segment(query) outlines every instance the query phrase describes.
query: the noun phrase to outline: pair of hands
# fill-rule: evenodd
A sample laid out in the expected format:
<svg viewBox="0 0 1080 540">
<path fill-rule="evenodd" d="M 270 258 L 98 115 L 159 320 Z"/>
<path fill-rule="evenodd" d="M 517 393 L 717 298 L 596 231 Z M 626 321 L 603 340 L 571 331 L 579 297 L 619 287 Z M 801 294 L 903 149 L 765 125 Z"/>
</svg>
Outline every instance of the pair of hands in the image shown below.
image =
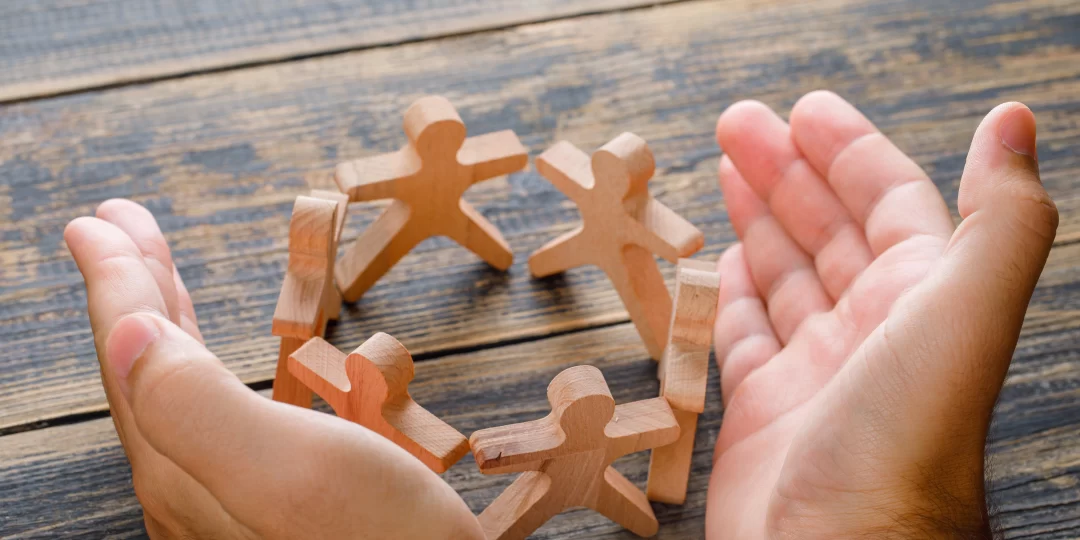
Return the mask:
<svg viewBox="0 0 1080 540">
<path fill-rule="evenodd" d="M 989 536 L 983 493 L 984 446 L 992 410 L 1017 340 L 1027 305 L 1056 233 L 1057 211 L 1038 179 L 1034 117 L 1024 105 L 1009 103 L 992 110 L 976 132 L 961 185 L 959 207 L 963 221 L 957 228 L 933 182 L 851 105 L 831 93 L 815 92 L 798 101 L 788 124 L 759 102 L 738 102 L 721 115 L 716 134 L 724 151 L 719 180 L 740 243 L 728 249 L 718 263 L 723 278 L 715 341 L 726 408 L 708 494 L 707 533 L 710 538 L 917 536 Z M 203 346 L 191 300 L 173 264 L 165 240 L 149 212 L 128 200 L 104 202 L 94 218 L 75 219 L 64 236 L 87 283 L 89 311 L 106 391 L 117 430 L 130 462 L 149 533 L 155 537 L 484 538 L 475 517 L 447 484 L 404 451 L 366 429 L 328 415 L 275 403 L 249 390 Z"/>
</svg>

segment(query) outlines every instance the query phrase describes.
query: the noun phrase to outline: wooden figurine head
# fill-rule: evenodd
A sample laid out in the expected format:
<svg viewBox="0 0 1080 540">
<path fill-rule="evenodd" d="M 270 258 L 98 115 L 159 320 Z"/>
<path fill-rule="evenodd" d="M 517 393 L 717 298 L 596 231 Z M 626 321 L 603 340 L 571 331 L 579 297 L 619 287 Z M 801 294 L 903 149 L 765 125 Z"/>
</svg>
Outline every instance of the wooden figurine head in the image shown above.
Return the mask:
<svg viewBox="0 0 1080 540">
<path fill-rule="evenodd" d="M 413 358 L 402 344 L 388 334 L 378 333 L 347 356 L 321 338 L 311 339 L 288 358 L 288 369 L 293 375 L 327 402 L 340 417 L 360 424 L 382 435 L 412 454 L 437 473 L 443 472 L 470 450 L 467 439 L 456 430 L 433 415 L 414 401 L 409 394 L 408 387 L 414 376 Z"/>
</svg>

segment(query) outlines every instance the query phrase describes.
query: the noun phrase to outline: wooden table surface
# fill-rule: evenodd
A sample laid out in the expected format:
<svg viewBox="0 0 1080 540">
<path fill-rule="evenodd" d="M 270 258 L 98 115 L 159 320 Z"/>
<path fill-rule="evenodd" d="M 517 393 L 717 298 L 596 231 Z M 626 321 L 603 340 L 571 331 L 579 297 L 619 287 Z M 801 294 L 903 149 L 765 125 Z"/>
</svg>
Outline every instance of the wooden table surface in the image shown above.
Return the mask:
<svg viewBox="0 0 1080 540">
<path fill-rule="evenodd" d="M 251 387 L 266 392 L 277 356 L 270 324 L 286 260 L 288 218 L 295 195 L 330 185 L 335 162 L 393 149 L 402 143 L 401 111 L 418 96 L 439 92 L 456 104 L 472 134 L 513 128 L 534 157 L 558 139 L 593 149 L 626 129 L 648 139 L 658 161 L 652 192 L 706 232 L 705 256 L 714 258 L 735 239 L 715 177 L 719 152 L 712 135 L 715 118 L 729 103 L 752 96 L 784 112 L 806 91 L 829 87 L 852 101 L 929 172 L 955 213 L 957 187 L 972 133 L 983 115 L 1001 101 L 1024 100 L 1037 114 L 1043 181 L 1061 210 L 1060 230 L 1024 326 L 993 426 L 991 496 L 1006 537 L 1080 538 L 1080 87 L 1080 2 L 1073 0 L 827 0 L 799 3 L 781 1 L 517 0 L 272 0 L 6 0 L 0 11 L 0 538 L 145 536 L 124 457 L 109 419 L 87 317 L 83 282 L 62 240 L 63 225 L 110 197 L 129 197 L 149 207 L 159 219 L 192 295 L 210 348 Z M 655 370 L 608 281 L 594 268 L 544 280 L 529 279 L 526 255 L 576 223 L 576 210 L 548 182 L 532 170 L 476 186 L 466 197 L 504 232 L 517 257 L 509 273 L 496 272 L 446 239 L 428 240 L 328 329 L 331 343 L 350 349 L 378 330 L 394 334 L 417 355 L 413 397 L 463 432 L 538 417 L 546 412 L 545 385 L 568 365 L 593 364 L 603 371 L 618 402 L 655 396 Z M 655 505 L 663 538 L 701 538 L 711 448 L 723 416 L 714 366 L 707 410 L 700 425 L 688 500 L 684 506 Z M 625 538 L 631 535 L 593 512 L 573 510 L 539 529 L 536 538 Z M 469 456 L 444 475 L 477 513 L 511 481 L 510 476 L 482 476 Z M 372 221 L 381 204 L 353 205 L 345 235 L 350 240 Z M 643 452 L 616 463 L 631 480 L 643 486 L 648 458 Z"/>
</svg>

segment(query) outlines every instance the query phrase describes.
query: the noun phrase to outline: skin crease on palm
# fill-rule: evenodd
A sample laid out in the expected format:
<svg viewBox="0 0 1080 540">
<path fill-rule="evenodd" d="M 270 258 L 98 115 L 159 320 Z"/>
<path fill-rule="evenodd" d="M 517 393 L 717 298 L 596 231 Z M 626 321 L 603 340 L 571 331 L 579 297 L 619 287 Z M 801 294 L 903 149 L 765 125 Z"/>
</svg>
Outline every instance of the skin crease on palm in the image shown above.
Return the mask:
<svg viewBox="0 0 1080 540">
<path fill-rule="evenodd" d="M 1033 116 L 1021 103 L 1004 104 L 990 113 L 976 132 L 958 196 L 962 223 L 956 227 L 938 191 L 925 174 L 848 103 L 831 93 L 815 91 L 795 104 L 789 125 L 760 102 L 739 102 L 722 114 L 716 133 L 721 148 L 720 182 L 731 221 L 741 241 L 727 250 L 718 263 L 722 281 L 715 343 L 726 407 L 709 488 L 706 524 L 708 538 L 981 537 L 989 535 L 983 500 L 984 443 L 991 413 L 1018 337 L 1026 307 L 1054 239 L 1058 213 L 1039 181 Z M 156 538 L 484 538 L 477 520 L 451 487 L 400 448 L 364 428 L 329 415 L 272 402 L 250 390 L 204 347 L 192 303 L 152 214 L 131 201 L 111 200 L 69 225 L 64 235 L 87 284 L 89 313 L 115 427 L 132 466 L 133 479 L 149 533 Z"/>
</svg>

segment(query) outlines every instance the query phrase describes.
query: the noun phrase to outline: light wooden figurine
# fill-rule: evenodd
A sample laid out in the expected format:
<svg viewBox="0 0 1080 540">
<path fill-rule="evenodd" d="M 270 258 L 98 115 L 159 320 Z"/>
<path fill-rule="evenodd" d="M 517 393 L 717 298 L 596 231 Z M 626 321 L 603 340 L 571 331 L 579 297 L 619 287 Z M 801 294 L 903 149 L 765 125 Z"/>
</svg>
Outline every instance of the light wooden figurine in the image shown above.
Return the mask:
<svg viewBox="0 0 1080 540">
<path fill-rule="evenodd" d="M 680 426 L 680 437 L 674 444 L 652 449 L 646 492 L 650 500 L 680 505 L 685 501 L 697 425 L 698 415 L 704 411 L 711 346 L 719 292 L 720 276 L 716 271 L 715 263 L 684 259 L 679 261 L 676 276 L 674 307 L 669 334 L 669 341 L 659 365 L 660 395 L 667 399 Z"/>
<path fill-rule="evenodd" d="M 379 332 L 347 356 L 322 338 L 313 338 L 288 357 L 289 371 L 327 402 L 341 418 L 360 424 L 385 437 L 412 454 L 436 473 L 442 473 L 469 452 L 468 440 L 459 432 L 413 401 L 408 392 L 408 386 L 414 375 L 413 361 L 407 349 L 394 338 Z"/>
<path fill-rule="evenodd" d="M 328 319 L 335 319 L 340 315 L 341 297 L 333 282 L 333 269 L 347 204 L 347 197 L 343 194 L 326 191 L 313 191 L 311 196 L 298 196 L 294 204 L 289 235 L 289 259 L 282 288 L 273 317 L 272 333 L 281 338 L 277 368 L 273 389 L 273 400 L 309 408 L 312 401 L 311 391 L 298 382 L 287 370 L 287 357 L 311 337 L 324 335 Z"/>
<path fill-rule="evenodd" d="M 343 163 L 337 167 L 335 178 L 340 190 L 354 202 L 394 198 L 390 205 L 356 241 L 337 264 L 335 277 L 347 301 L 356 301 L 381 277 L 421 241 L 432 236 L 447 236 L 469 249 L 493 267 L 504 270 L 510 267 L 514 256 L 501 233 L 461 196 L 475 183 L 521 170 L 528 165 L 527 152 L 513 132 L 509 130 L 466 138 L 466 128 L 454 107 L 443 97 L 431 96 L 418 99 L 404 113 L 404 128 L 409 142 L 399 151 Z"/>
<path fill-rule="evenodd" d="M 651 356 L 659 361 L 665 343 L 671 310 L 671 298 L 653 254 L 674 263 L 678 258 L 692 255 L 704 245 L 703 234 L 696 227 L 649 195 L 648 182 L 654 172 L 654 158 L 645 141 L 632 133 L 623 133 L 605 145 L 591 157 L 568 142 L 562 140 L 536 159 L 537 170 L 578 206 L 582 219 L 582 226 L 544 245 L 530 257 L 529 266 L 533 276 L 543 277 L 588 264 L 600 267 L 613 283 Z"/>
<path fill-rule="evenodd" d="M 524 539 L 556 514 L 573 507 L 585 507 L 595 510 L 638 535 L 651 536 L 658 531 L 658 523 L 645 494 L 610 465 L 617 457 L 672 443 L 679 437 L 679 428 L 666 400 L 660 397 L 616 406 L 601 372 L 593 366 L 577 366 L 563 371 L 551 381 L 547 393 L 553 412 L 539 420 L 477 431 L 470 438 L 477 465 L 484 474 L 523 473 L 479 515 L 488 540 Z"/>
</svg>

